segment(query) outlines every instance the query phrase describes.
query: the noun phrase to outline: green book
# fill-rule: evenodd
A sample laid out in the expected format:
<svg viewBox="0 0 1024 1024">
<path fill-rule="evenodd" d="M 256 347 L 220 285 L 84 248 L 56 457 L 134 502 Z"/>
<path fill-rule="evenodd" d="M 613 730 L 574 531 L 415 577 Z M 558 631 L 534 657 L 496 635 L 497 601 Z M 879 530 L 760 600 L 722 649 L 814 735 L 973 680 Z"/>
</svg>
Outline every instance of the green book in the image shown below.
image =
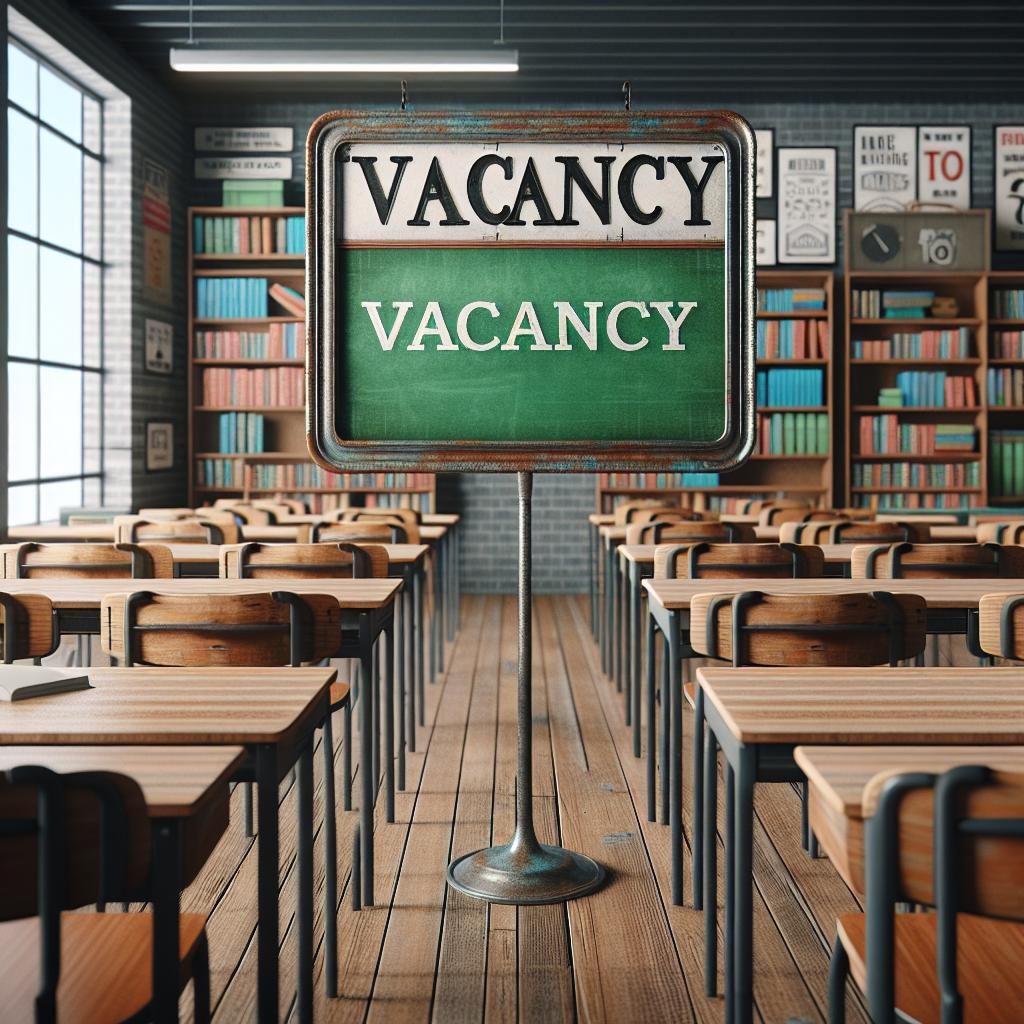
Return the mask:
<svg viewBox="0 0 1024 1024">
<path fill-rule="evenodd" d="M 795 414 L 786 412 L 783 416 L 783 452 L 786 454 L 791 454 L 795 452 Z"/>
<path fill-rule="evenodd" d="M 223 180 L 222 204 L 226 207 L 284 206 L 284 180 L 255 180 L 243 179 L 235 180 Z"/>
<path fill-rule="evenodd" d="M 1024 442 L 1020 441 L 1015 441 L 1012 445 L 1014 467 L 1013 486 L 1012 495 L 1018 495 L 1024 492 Z"/>
<path fill-rule="evenodd" d="M 1014 493 L 1013 487 L 1014 477 L 1014 466 L 1013 445 L 1003 442 L 1002 445 L 1002 472 L 1001 491 L 1002 495 L 1009 495 Z"/>
<path fill-rule="evenodd" d="M 829 443 L 828 420 L 827 415 L 821 414 L 817 414 L 817 446 L 816 450 L 818 454 L 828 454 L 829 450 Z"/>
<path fill-rule="evenodd" d="M 807 448 L 806 419 L 806 414 L 800 413 L 795 416 L 794 438 L 795 442 L 795 454 L 807 454 Z"/>
</svg>

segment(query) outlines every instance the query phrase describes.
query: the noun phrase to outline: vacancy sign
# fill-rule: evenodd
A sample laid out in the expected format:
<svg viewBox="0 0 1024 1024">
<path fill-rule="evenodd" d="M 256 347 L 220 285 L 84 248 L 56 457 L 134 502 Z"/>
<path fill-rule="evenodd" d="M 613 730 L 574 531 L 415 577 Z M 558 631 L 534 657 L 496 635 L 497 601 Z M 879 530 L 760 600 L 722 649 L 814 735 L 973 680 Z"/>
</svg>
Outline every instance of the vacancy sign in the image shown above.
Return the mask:
<svg viewBox="0 0 1024 1024">
<path fill-rule="evenodd" d="M 315 459 L 334 468 L 486 469 L 729 468 L 744 460 L 752 445 L 753 287 L 751 133 L 732 115 L 523 115 L 484 116 L 335 114 L 315 123 L 308 142 L 309 437 Z"/>
</svg>

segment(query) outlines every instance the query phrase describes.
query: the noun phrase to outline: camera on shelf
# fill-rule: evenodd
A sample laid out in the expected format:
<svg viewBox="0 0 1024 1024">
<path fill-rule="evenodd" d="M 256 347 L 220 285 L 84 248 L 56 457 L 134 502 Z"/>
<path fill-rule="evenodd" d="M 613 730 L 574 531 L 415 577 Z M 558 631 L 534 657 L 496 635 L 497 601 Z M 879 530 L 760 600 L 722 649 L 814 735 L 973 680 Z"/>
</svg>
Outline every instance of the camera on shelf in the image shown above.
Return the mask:
<svg viewBox="0 0 1024 1024">
<path fill-rule="evenodd" d="M 922 261 L 926 264 L 945 267 L 953 266 L 956 260 L 957 244 L 956 232 L 948 228 L 924 228 L 920 230 L 918 241 L 921 249 Z"/>
</svg>

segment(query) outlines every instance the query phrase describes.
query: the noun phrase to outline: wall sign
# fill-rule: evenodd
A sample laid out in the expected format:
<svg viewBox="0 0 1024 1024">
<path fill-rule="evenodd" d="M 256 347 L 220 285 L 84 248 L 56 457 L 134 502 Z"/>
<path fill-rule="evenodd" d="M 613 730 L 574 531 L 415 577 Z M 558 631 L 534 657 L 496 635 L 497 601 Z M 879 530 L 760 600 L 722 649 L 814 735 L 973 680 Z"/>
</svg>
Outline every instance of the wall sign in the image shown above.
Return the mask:
<svg viewBox="0 0 1024 1024">
<path fill-rule="evenodd" d="M 775 220 L 765 219 L 758 219 L 755 224 L 756 244 L 755 264 L 759 267 L 775 266 L 777 262 L 777 246 L 776 242 L 777 232 L 777 225 Z"/>
<path fill-rule="evenodd" d="M 150 372 L 165 375 L 171 374 L 173 370 L 173 329 L 171 323 L 146 318 L 144 327 L 145 337 L 145 369 Z"/>
<path fill-rule="evenodd" d="M 293 145 L 293 129 L 289 127 L 250 126 L 246 127 L 217 127 L 197 127 L 194 131 L 194 149 L 201 152 L 258 153 L 291 152 Z"/>
<path fill-rule="evenodd" d="M 252 157 L 197 157 L 194 162 L 194 176 L 198 179 L 263 179 L 274 180 L 289 179 L 292 174 L 292 159 L 288 157 L 256 156 Z"/>
<path fill-rule="evenodd" d="M 912 126 L 854 126 L 853 162 L 854 180 L 854 210 L 903 210 L 917 198 L 917 129 Z"/>
<path fill-rule="evenodd" d="M 996 126 L 994 130 L 994 206 L 996 226 L 995 235 L 995 248 L 1000 251 L 1024 251 L 1024 125 L 1013 126 Z"/>
<path fill-rule="evenodd" d="M 830 264 L 836 261 L 836 149 L 832 147 L 779 147 L 777 157 L 779 185 L 778 214 L 778 263 Z"/>
<path fill-rule="evenodd" d="M 752 443 L 753 182 L 750 129 L 736 116 L 646 113 L 642 119 L 616 114 L 461 115 L 342 112 L 316 122 L 308 139 L 310 402 L 307 418 L 311 453 L 325 467 L 580 471 L 646 466 L 726 468 L 745 459 Z"/>
<path fill-rule="evenodd" d="M 148 301 L 167 306 L 171 305 L 171 212 L 168 173 L 164 167 L 149 160 L 143 160 L 143 187 L 142 210 L 143 232 L 143 297 Z"/>
<path fill-rule="evenodd" d="M 756 144 L 756 198 L 772 198 L 774 191 L 774 129 L 756 129 L 754 133 Z"/>
<path fill-rule="evenodd" d="M 147 472 L 160 471 L 171 469 L 174 464 L 174 428 L 171 422 L 146 421 L 146 444 L 145 465 Z"/>
<path fill-rule="evenodd" d="M 971 128 L 967 126 L 950 126 L 928 127 L 918 127 L 918 199 L 923 202 L 946 204 L 958 209 L 970 209 L 971 203 Z"/>
<path fill-rule="evenodd" d="M 987 210 L 947 212 L 930 210 L 909 212 L 849 212 L 846 227 L 848 269 L 855 271 L 910 271 L 921 274 L 939 271 L 985 271 L 988 265 Z"/>
</svg>

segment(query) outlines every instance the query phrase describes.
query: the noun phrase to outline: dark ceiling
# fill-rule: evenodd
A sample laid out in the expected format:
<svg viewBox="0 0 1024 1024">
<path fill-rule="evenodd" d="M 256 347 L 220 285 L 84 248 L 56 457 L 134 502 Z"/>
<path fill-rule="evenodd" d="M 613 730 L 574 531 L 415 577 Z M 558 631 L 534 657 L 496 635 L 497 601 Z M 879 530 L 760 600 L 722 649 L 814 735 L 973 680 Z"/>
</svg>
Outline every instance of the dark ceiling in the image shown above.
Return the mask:
<svg viewBox="0 0 1024 1024">
<path fill-rule="evenodd" d="M 474 80 L 474 99 L 539 104 L 614 102 L 623 79 L 630 79 L 639 105 L 686 102 L 692 104 L 742 100 L 837 100 L 886 101 L 1015 100 L 1024 96 L 1020 61 L 1024 48 L 1024 0 L 971 3 L 960 0 L 772 0 L 667 2 L 505 0 L 505 44 L 520 50 L 519 74 Z M 199 48 L 413 48 L 490 47 L 499 35 L 499 1 L 334 0 L 192 0 L 192 39 Z M 129 52 L 179 89 L 210 88 L 194 76 L 173 75 L 168 66 L 168 48 L 189 45 L 190 4 L 185 0 L 69 0 Z M 266 82 L 218 82 L 219 97 L 234 90 L 296 97 L 323 92 L 323 81 L 307 79 L 269 86 Z M 391 80 L 345 79 L 345 95 L 357 100 L 392 96 L 397 84 Z M 447 82 L 421 80 L 410 86 L 421 99 L 460 94 Z"/>
</svg>

